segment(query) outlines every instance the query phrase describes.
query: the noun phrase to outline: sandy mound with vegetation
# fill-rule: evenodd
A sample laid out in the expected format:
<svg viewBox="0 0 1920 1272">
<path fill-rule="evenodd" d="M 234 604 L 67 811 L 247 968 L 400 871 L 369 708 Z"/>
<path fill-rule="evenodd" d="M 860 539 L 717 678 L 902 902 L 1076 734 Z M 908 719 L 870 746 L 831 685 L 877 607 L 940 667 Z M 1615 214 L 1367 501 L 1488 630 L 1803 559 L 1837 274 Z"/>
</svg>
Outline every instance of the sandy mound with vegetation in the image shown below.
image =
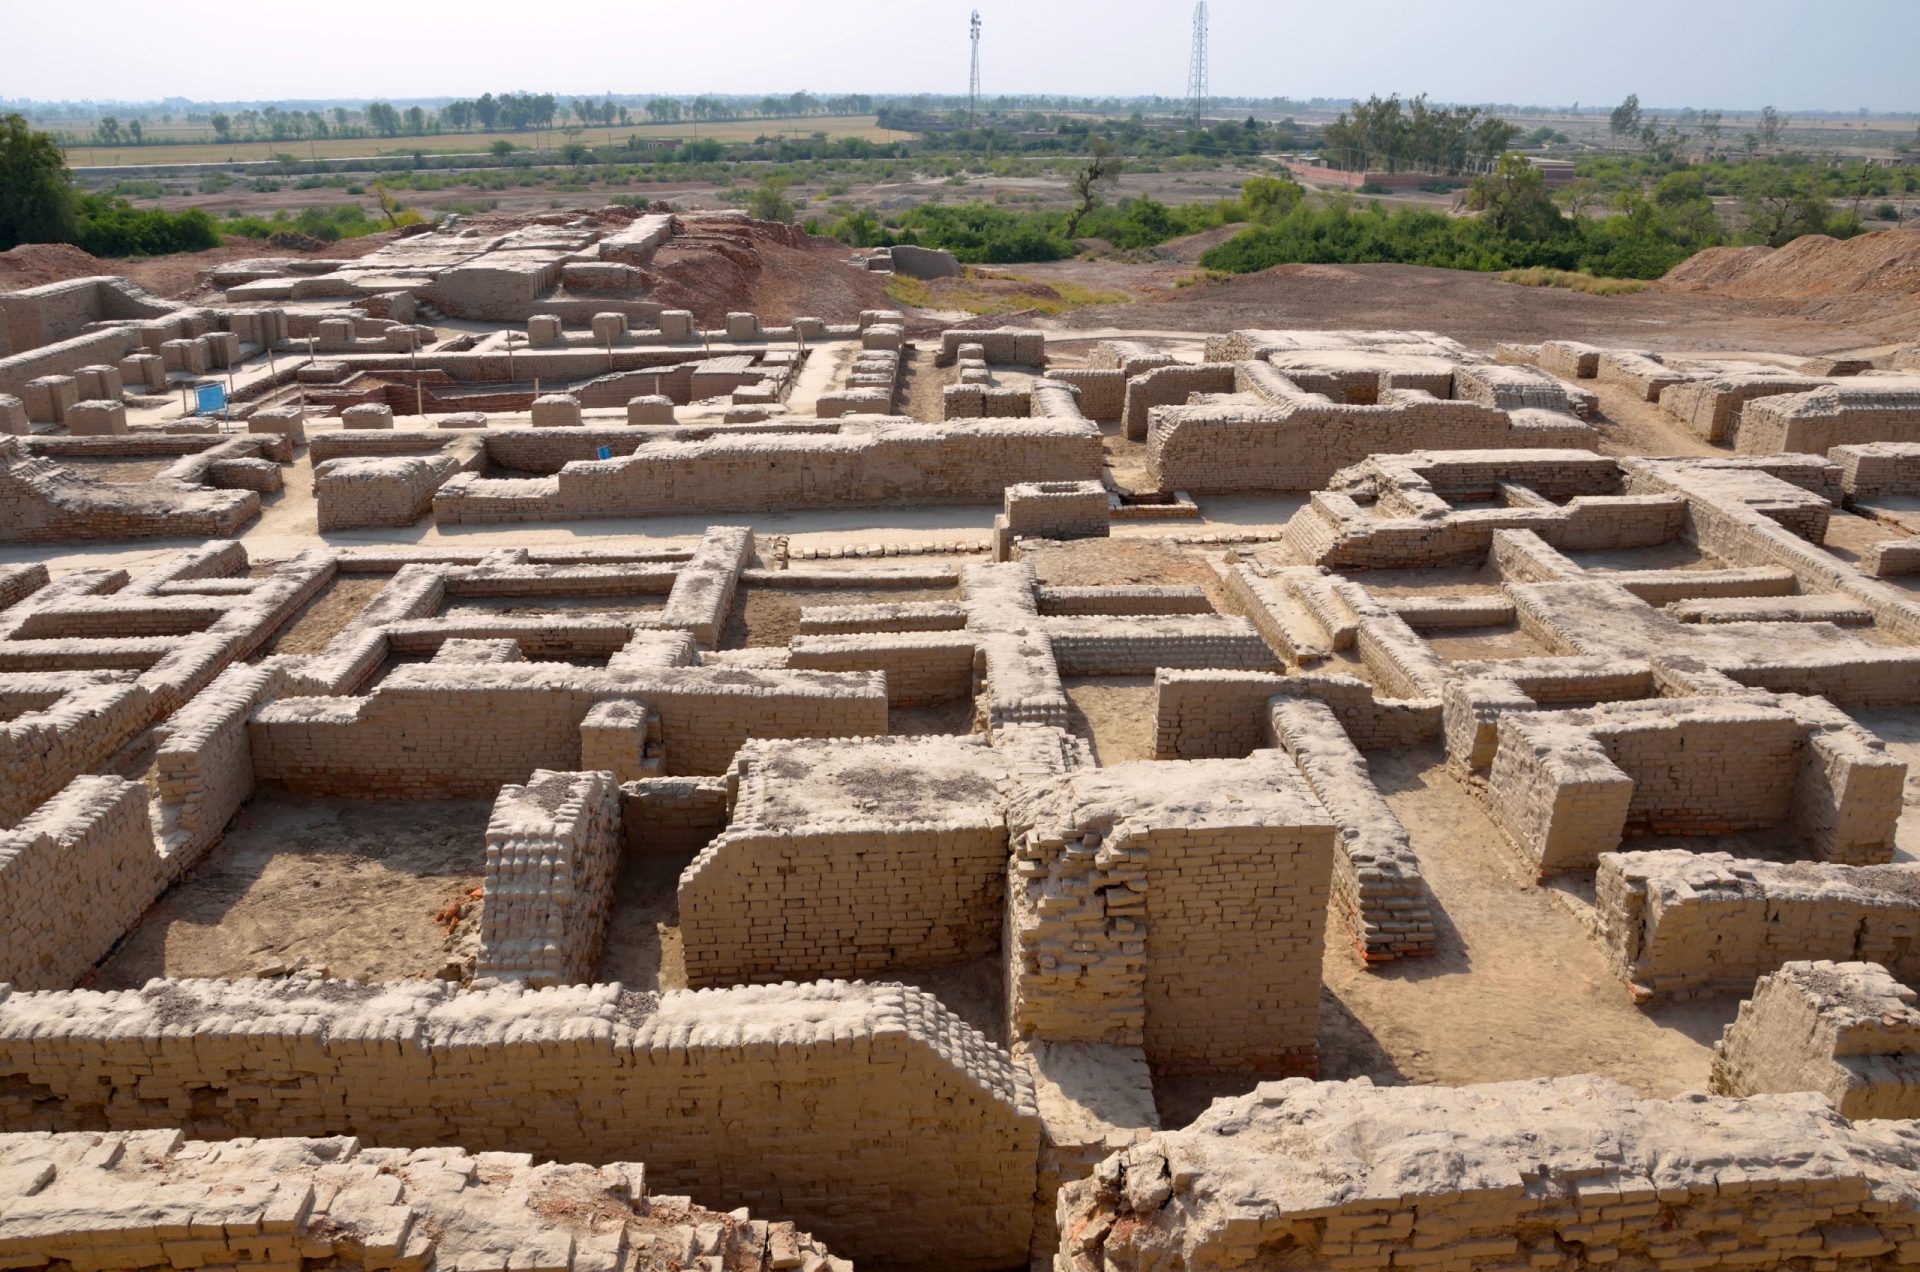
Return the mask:
<svg viewBox="0 0 1920 1272">
<path fill-rule="evenodd" d="M 1844 241 L 1821 235 L 1805 236 L 1777 249 L 1755 247 L 1706 249 L 1677 266 L 1665 276 L 1664 283 L 1680 290 L 1717 292 L 1743 298 L 1789 300 L 1826 296 L 1903 296 L 1920 298 L 1920 231 L 1894 230 L 1868 234 Z"/>
</svg>

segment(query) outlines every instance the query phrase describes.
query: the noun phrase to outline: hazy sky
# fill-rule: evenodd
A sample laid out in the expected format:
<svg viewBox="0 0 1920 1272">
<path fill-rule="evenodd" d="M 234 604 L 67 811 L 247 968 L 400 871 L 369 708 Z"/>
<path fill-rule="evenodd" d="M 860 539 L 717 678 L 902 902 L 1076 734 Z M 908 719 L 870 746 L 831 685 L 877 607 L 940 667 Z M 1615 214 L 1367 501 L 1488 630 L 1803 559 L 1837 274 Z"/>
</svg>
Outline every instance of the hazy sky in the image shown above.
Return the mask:
<svg viewBox="0 0 1920 1272">
<path fill-rule="evenodd" d="M 0 0 L 1 97 L 143 100 L 175 95 L 200 100 L 468 95 L 512 89 L 561 93 L 965 92 L 968 14 L 976 2 L 983 16 L 983 92 L 1184 95 L 1192 8 L 1190 0 L 733 0 L 709 4 L 639 0 L 582 3 L 470 0 L 455 3 L 178 5 L 146 0 Z M 1547 0 L 1346 0 L 1318 5 L 1279 0 L 1212 0 L 1211 87 L 1216 94 L 1305 97 L 1428 92 L 1439 100 L 1611 104 L 1636 91 L 1647 105 L 1920 110 L 1920 3 L 1915 0 L 1624 0 L 1606 5 Z"/>
</svg>

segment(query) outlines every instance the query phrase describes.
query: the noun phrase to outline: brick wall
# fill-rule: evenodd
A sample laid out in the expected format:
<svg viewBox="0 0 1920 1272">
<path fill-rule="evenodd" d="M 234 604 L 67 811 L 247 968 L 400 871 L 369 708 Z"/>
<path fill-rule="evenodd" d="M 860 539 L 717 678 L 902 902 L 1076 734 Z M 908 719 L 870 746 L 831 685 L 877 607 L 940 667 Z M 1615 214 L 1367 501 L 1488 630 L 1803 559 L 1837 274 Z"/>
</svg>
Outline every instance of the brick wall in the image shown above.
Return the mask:
<svg viewBox="0 0 1920 1272">
<path fill-rule="evenodd" d="M 563 773 L 537 769 L 525 785 L 505 785 L 496 799 L 486 832 L 486 865 L 475 976 L 517 980 L 534 988 L 591 981 L 609 920 L 622 846 L 622 813 L 619 789 L 609 772 Z"/>
<path fill-rule="evenodd" d="M 1190 1272 L 1224 1272 L 1275 1250 L 1301 1268 L 1631 1268 L 1662 1272 L 1714 1267 L 1895 1267 L 1920 1247 L 1920 1186 L 1909 1124 L 1847 1122 L 1817 1095 L 1649 1100 L 1602 1078 L 1581 1076 L 1452 1088 L 1287 1081 L 1217 1102 L 1191 1126 L 1124 1149 L 1060 1192 L 1058 1272 L 1140 1272 L 1177 1266 Z"/>
<path fill-rule="evenodd" d="M 1597 930 L 1618 971 L 1643 995 L 1677 995 L 1747 989 L 1757 977 L 1796 960 L 1878 961 L 1905 982 L 1920 977 L 1920 865 L 1853 866 L 1737 859 L 1725 853 L 1700 854 L 1666 851 L 1603 854 L 1596 879 Z"/>
<path fill-rule="evenodd" d="M 767 1218 L 792 1218 L 850 1256 L 885 1264 L 988 1270 L 1024 1262 L 1031 1223 L 1038 1131 L 1030 1082 L 1007 1056 L 925 994 L 905 987 L 832 984 L 637 995 L 613 985 L 542 991 L 467 991 L 421 982 L 373 986 L 298 980 L 283 982 L 170 981 L 123 993 L 14 994 L 0 999 L 0 1126 L 9 1131 L 166 1128 L 221 1138 L 346 1132 L 376 1146 L 452 1145 L 593 1163 L 646 1158 L 652 1187 L 692 1194 L 721 1209 L 744 1205 Z"/>
</svg>

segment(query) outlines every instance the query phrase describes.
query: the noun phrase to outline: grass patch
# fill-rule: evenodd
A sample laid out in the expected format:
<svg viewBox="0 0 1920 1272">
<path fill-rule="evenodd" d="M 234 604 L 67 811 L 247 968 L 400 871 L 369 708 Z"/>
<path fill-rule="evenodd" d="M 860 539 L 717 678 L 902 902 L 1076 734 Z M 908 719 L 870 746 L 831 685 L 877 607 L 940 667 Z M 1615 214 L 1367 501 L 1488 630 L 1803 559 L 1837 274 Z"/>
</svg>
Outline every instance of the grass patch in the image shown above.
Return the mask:
<svg viewBox="0 0 1920 1272">
<path fill-rule="evenodd" d="M 1645 290 L 1652 285 L 1644 280 L 1601 277 L 1577 271 L 1539 267 L 1504 271 L 1501 275 L 1502 281 L 1527 287 L 1557 287 L 1600 296 L 1610 296 L 1637 293 Z"/>
<path fill-rule="evenodd" d="M 898 303 L 916 308 L 963 311 L 978 316 L 994 316 L 1031 310 L 1049 316 L 1097 305 L 1128 303 L 1132 298 L 1125 292 L 1096 289 L 1065 281 L 1044 282 L 1018 274 L 969 269 L 964 278 L 926 281 L 895 274 L 887 283 L 888 295 Z"/>
</svg>

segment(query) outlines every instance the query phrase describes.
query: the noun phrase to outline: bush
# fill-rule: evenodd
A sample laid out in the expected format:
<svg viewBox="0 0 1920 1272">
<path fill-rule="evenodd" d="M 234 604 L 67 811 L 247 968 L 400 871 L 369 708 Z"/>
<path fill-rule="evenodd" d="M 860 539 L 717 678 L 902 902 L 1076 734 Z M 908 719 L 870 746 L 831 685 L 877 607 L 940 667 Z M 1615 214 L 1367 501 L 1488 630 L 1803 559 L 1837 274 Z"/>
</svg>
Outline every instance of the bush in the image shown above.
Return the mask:
<svg viewBox="0 0 1920 1272">
<path fill-rule="evenodd" d="M 1206 268 L 1246 274 L 1284 263 L 1393 263 L 1484 271 L 1539 268 L 1574 271 L 1614 278 L 1657 278 L 1699 248 L 1718 240 L 1717 235 L 1700 236 L 1685 207 L 1672 216 L 1642 199 L 1630 214 L 1593 221 L 1575 218 L 1510 217 L 1504 224 L 1485 217 L 1455 218 L 1424 209 L 1403 208 L 1390 213 L 1376 202 L 1357 210 L 1341 203 L 1323 207 L 1299 206 L 1268 226 L 1251 228 L 1204 253 L 1200 263 Z"/>
<path fill-rule="evenodd" d="M 282 232 L 295 232 L 326 243 L 378 232 L 388 227 L 383 220 L 374 220 L 358 205 L 347 204 L 303 209 L 297 216 L 290 217 L 283 209 L 270 217 L 232 215 L 219 227 L 226 235 L 265 239 Z M 403 223 L 417 223 L 421 218 L 414 212 L 401 212 L 398 218 Z"/>
<path fill-rule="evenodd" d="M 215 221 L 202 210 L 192 209 L 178 213 L 137 209 L 125 199 L 88 196 L 80 198 L 77 230 L 72 241 L 93 255 L 105 257 L 144 256 L 203 250 L 218 246 L 220 239 Z"/>
</svg>

